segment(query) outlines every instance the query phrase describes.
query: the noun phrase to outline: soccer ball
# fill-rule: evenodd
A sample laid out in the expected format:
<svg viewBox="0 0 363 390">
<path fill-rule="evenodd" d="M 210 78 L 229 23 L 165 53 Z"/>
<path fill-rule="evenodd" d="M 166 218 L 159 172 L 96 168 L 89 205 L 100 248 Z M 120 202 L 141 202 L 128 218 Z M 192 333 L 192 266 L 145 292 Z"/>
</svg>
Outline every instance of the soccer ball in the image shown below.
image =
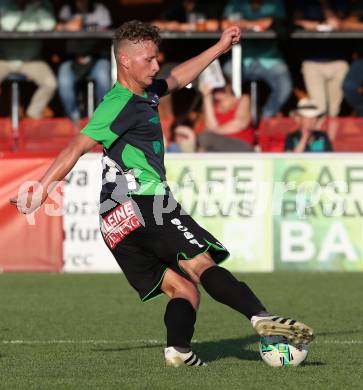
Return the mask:
<svg viewBox="0 0 363 390">
<path fill-rule="evenodd" d="M 270 366 L 276 367 L 297 366 L 301 364 L 307 357 L 308 353 L 308 345 L 304 344 L 299 344 L 297 345 L 289 343 L 287 339 L 281 336 L 272 336 L 268 337 L 261 337 L 259 345 L 259 349 L 262 360 Z"/>
</svg>

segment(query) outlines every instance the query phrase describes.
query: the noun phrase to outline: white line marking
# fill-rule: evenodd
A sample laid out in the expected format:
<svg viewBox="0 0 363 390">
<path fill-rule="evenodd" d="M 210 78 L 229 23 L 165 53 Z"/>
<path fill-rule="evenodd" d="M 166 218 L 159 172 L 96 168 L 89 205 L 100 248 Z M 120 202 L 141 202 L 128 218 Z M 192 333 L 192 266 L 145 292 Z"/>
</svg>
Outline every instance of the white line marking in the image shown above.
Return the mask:
<svg viewBox="0 0 363 390">
<path fill-rule="evenodd" d="M 64 339 L 66 340 L 58 339 L 51 340 L 0 340 L 0 344 L 11 345 L 40 345 L 63 344 L 88 344 L 92 345 L 103 344 L 116 344 L 129 345 L 136 344 L 153 345 L 164 344 L 165 340 L 148 339 L 148 340 L 138 339 L 140 340 L 95 340 L 91 339 L 87 340 L 80 340 Z M 317 340 L 312 343 L 315 344 L 334 344 L 343 345 L 345 344 L 352 345 L 356 344 L 359 345 L 363 344 L 363 340 Z M 214 342 L 218 343 L 218 340 L 193 340 L 193 343 Z"/>
<path fill-rule="evenodd" d="M 52 340 L 0 340 L 0 344 L 17 344 L 36 345 L 59 344 L 136 344 L 134 343 L 150 345 L 157 344 L 165 342 L 164 341 L 149 339 L 151 340 L 91 340 L 93 339 L 87 340 L 74 340 L 70 339 L 66 340 L 59 340 L 56 339 Z"/>
</svg>

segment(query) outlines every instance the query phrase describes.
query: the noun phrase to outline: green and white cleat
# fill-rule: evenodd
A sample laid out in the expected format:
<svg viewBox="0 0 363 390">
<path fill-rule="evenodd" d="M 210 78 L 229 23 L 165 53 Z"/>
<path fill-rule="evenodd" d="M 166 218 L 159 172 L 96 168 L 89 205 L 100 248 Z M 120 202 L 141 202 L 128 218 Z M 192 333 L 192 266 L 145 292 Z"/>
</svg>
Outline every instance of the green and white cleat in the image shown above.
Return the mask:
<svg viewBox="0 0 363 390">
<path fill-rule="evenodd" d="M 208 365 L 204 362 L 192 351 L 185 353 L 179 352 L 173 347 L 168 347 L 164 349 L 164 353 L 167 366 L 173 367 L 188 366 L 206 366 Z"/>
<path fill-rule="evenodd" d="M 309 344 L 314 338 L 314 333 L 312 328 L 301 322 L 288 318 L 276 316 L 252 316 L 251 321 L 252 325 L 256 332 L 261 336 L 281 336 L 285 337 L 288 341 L 294 344 Z"/>
</svg>

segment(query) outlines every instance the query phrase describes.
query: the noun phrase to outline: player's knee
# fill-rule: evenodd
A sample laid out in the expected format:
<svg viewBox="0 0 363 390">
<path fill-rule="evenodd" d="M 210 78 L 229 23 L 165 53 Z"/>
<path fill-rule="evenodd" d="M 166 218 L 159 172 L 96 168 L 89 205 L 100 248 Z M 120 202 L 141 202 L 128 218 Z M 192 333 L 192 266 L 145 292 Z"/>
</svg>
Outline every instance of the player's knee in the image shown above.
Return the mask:
<svg viewBox="0 0 363 390">
<path fill-rule="evenodd" d="M 199 306 L 200 300 L 200 294 L 195 284 L 188 281 L 185 282 L 188 282 L 182 285 L 184 286 L 179 286 L 179 288 L 175 290 L 175 293 L 177 297 L 179 297 L 183 298 L 187 300 L 191 303 L 195 310 L 197 310 Z"/>
<path fill-rule="evenodd" d="M 183 298 L 188 300 L 193 306 L 197 310 L 199 303 L 200 299 L 199 292 L 196 285 L 191 281 L 183 277 L 172 270 L 168 269 L 163 279 L 161 286 L 162 291 L 170 298 Z"/>
<path fill-rule="evenodd" d="M 184 271 L 188 273 L 188 274 L 195 283 L 200 283 L 200 277 L 203 273 L 207 269 L 216 265 L 214 261 L 208 253 L 203 253 L 189 260 L 179 260 L 179 264 Z"/>
<path fill-rule="evenodd" d="M 164 291 L 170 298 L 182 298 L 187 300 L 191 303 L 195 310 L 197 310 L 199 306 L 200 300 L 200 295 L 198 290 L 195 284 L 183 278 L 177 282 L 167 286 L 165 286 Z"/>
</svg>

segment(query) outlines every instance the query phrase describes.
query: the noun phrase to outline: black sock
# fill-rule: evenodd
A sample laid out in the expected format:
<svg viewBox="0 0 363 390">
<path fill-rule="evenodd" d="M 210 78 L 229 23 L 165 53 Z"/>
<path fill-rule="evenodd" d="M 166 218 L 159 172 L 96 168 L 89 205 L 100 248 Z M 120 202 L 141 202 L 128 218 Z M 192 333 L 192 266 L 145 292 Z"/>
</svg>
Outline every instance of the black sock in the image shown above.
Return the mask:
<svg viewBox="0 0 363 390">
<path fill-rule="evenodd" d="M 167 305 L 164 317 L 164 321 L 167 329 L 167 346 L 170 346 L 190 349 L 191 340 L 194 332 L 194 326 L 196 319 L 196 311 L 188 300 L 181 298 L 174 298 L 169 301 Z"/>
<path fill-rule="evenodd" d="M 214 266 L 203 272 L 200 278 L 201 284 L 209 295 L 217 301 L 226 305 L 238 311 L 243 314 L 249 319 L 254 315 L 267 311 L 266 309 L 248 286 L 243 282 L 238 281 L 229 271 L 218 266 Z"/>
</svg>

